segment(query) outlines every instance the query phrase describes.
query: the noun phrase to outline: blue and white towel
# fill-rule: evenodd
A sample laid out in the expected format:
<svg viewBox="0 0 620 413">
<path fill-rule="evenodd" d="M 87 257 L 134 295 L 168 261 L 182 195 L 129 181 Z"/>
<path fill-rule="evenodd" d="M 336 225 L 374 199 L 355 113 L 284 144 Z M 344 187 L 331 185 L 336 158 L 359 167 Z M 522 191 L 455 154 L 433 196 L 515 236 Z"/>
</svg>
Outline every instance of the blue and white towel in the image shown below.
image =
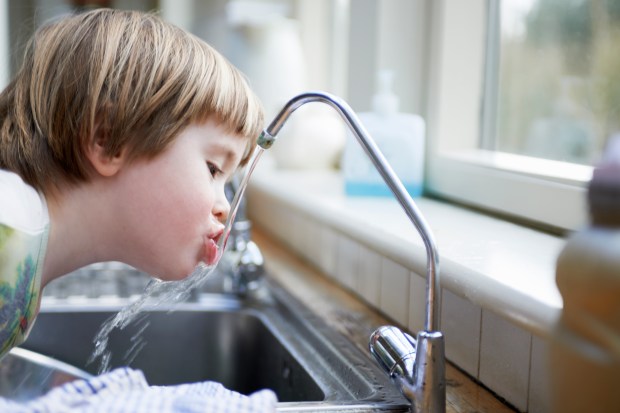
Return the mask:
<svg viewBox="0 0 620 413">
<path fill-rule="evenodd" d="M 169 386 L 149 386 L 142 372 L 128 368 L 119 368 L 108 373 L 86 380 L 77 380 L 54 389 L 42 397 L 26 402 L 16 402 L 0 398 L 0 413 L 75 413 L 80 412 L 97 413 L 151 413 L 155 412 L 170 413 L 205 413 L 209 412 L 228 413 L 251 413 L 276 412 L 277 396 L 270 390 L 262 390 L 247 396 L 224 388 L 221 384 L 213 382 L 202 382 Z"/>
</svg>

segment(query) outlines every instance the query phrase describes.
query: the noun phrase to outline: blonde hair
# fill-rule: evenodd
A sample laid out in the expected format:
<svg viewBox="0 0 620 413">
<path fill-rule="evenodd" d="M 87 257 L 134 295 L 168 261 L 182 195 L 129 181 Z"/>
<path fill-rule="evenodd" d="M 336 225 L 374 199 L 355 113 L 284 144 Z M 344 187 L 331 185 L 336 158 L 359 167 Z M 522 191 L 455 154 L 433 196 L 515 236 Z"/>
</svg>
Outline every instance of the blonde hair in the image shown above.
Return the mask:
<svg viewBox="0 0 620 413">
<path fill-rule="evenodd" d="M 194 123 L 215 119 L 223 125 L 228 133 L 249 138 L 242 164 L 246 161 L 264 122 L 262 107 L 241 73 L 216 51 L 204 42 L 152 14 L 130 11 L 100 9 L 64 18 L 40 28 L 28 44 L 22 67 L 14 79 L 0 95 L 0 167 L 18 173 L 26 182 L 47 195 L 53 195 L 61 184 L 88 181 L 91 166 L 83 150 L 97 135 L 108 155 L 112 156 L 125 149 L 130 159 L 151 158 L 162 152 L 184 128 Z"/>
</svg>

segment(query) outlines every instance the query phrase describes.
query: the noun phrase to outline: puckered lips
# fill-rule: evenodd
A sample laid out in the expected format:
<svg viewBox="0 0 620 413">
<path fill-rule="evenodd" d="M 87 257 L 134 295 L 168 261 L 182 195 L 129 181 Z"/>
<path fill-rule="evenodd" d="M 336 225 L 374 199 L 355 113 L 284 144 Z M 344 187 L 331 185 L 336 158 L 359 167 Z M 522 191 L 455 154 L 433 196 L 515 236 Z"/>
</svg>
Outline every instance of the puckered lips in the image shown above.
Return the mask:
<svg viewBox="0 0 620 413">
<path fill-rule="evenodd" d="M 205 236 L 204 249 L 204 259 L 205 263 L 209 266 L 215 265 L 218 261 L 221 255 L 220 250 L 218 246 L 218 241 L 224 231 L 220 231 L 216 234 L 211 236 Z"/>
</svg>

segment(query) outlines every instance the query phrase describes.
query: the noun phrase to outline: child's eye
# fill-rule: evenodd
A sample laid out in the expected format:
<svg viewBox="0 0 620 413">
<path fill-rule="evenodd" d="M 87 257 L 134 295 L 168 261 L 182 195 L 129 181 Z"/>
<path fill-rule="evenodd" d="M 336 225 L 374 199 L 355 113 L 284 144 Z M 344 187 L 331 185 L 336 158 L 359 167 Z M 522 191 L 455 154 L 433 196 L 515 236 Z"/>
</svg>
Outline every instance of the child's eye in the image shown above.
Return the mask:
<svg viewBox="0 0 620 413">
<path fill-rule="evenodd" d="M 207 162 L 207 165 L 211 174 L 213 178 L 217 177 L 218 175 L 222 173 L 222 171 L 214 164 L 210 162 Z"/>
</svg>

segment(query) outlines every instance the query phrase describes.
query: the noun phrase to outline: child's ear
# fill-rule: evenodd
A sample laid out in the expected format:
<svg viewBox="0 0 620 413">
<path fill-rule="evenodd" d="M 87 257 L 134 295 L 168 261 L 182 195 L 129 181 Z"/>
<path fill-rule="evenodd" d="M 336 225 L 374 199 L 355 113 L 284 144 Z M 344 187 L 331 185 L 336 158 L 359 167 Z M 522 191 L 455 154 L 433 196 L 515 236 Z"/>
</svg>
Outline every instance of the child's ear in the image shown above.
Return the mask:
<svg viewBox="0 0 620 413">
<path fill-rule="evenodd" d="M 107 154 L 102 144 L 101 140 L 93 139 L 88 146 L 86 150 L 86 155 L 94 169 L 102 176 L 107 177 L 115 175 L 121 168 L 124 163 L 126 156 L 126 151 L 123 149 L 114 155 Z"/>
</svg>

